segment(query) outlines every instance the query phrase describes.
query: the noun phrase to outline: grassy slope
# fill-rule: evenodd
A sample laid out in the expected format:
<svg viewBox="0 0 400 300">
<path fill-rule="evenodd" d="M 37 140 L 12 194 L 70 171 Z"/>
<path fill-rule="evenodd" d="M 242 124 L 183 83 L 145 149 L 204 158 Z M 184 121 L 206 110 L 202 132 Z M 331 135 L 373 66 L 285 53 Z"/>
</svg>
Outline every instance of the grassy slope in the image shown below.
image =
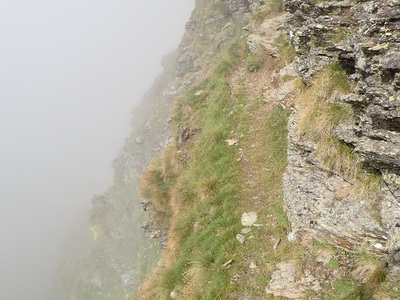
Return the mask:
<svg viewBox="0 0 400 300">
<path fill-rule="evenodd" d="M 285 239 L 289 226 L 282 208 L 282 190 L 281 179 L 286 163 L 286 132 L 288 112 L 280 106 L 273 107 L 258 99 L 249 99 L 245 85 L 236 90 L 230 76 L 237 68 L 246 67 L 246 58 L 250 55 L 241 39 L 237 42 L 223 58 L 216 69 L 208 77 L 175 103 L 174 121 L 175 129 L 175 143 L 166 150 L 161 158 L 143 176 L 143 195 L 152 200 L 154 206 L 165 222 L 169 222 L 169 244 L 163 255 L 162 264 L 142 287 L 139 299 L 170 299 L 171 292 L 176 293 L 180 299 L 228 299 L 228 295 L 248 293 L 256 297 L 265 296 L 264 288 L 276 263 L 286 257 L 294 258 L 301 253 L 298 247 L 288 244 Z M 266 226 L 251 229 L 252 237 L 242 245 L 234 238 L 242 229 L 240 218 L 243 211 L 259 211 L 259 222 Z M 201 129 L 185 143 L 179 143 L 179 137 L 184 128 Z M 255 274 L 250 272 L 248 266 L 251 261 L 258 265 L 268 266 Z M 229 146 L 225 140 L 241 136 L 239 145 Z M 247 185 L 250 176 L 256 178 L 253 187 Z M 283 242 L 276 251 L 272 248 L 278 239 Z M 222 267 L 228 260 L 234 260 L 228 267 Z M 256 133 L 251 130 L 255 126 L 259 127 Z M 259 144 L 253 148 L 254 140 Z M 240 278 L 235 284 L 234 277 Z M 258 76 L 268 76 L 267 72 Z M 258 201 L 251 201 L 251 196 Z"/>
<path fill-rule="evenodd" d="M 302 269 L 316 270 L 320 269 L 327 282 L 323 287 L 322 299 L 373 299 L 374 295 L 397 293 L 389 290 L 397 280 L 385 281 L 386 271 L 376 259 L 365 254 L 350 254 L 333 246 L 312 241 L 304 245 L 289 243 L 286 237 L 291 228 L 282 207 L 283 194 L 281 180 L 286 164 L 287 130 L 288 110 L 279 104 L 267 103 L 257 95 L 263 91 L 249 91 L 246 82 L 254 76 L 267 77 L 293 57 L 292 47 L 282 41 L 281 57 L 268 67 L 262 66 L 266 59 L 248 52 L 242 36 L 221 59 L 217 67 L 208 77 L 174 102 L 174 142 L 167 147 L 159 160 L 155 161 L 142 178 L 143 196 L 151 201 L 161 223 L 169 226 L 169 242 L 158 267 L 145 282 L 139 293 L 139 299 L 243 299 L 279 299 L 264 292 L 277 263 L 295 259 Z M 338 66 L 331 65 L 321 73 L 311 87 L 298 87 L 299 92 L 295 100 L 299 107 L 299 133 L 317 143 L 317 154 L 328 167 L 355 182 L 355 194 L 369 195 L 379 183 L 379 179 L 366 173 L 357 166 L 348 148 L 333 137 L 333 128 L 352 114 L 347 109 L 330 103 L 330 99 L 348 91 L 350 87 L 345 74 Z M 243 245 L 234 238 L 243 228 L 240 222 L 241 213 L 250 211 L 257 211 L 259 227 L 252 227 Z M 252 21 L 261 22 L 260 18 L 269 18 L 271 11 L 257 12 Z M 244 77 L 233 81 L 235 73 L 239 70 L 246 70 Z M 227 139 L 238 141 L 234 146 L 228 146 Z M 187 140 L 181 138 L 185 131 L 190 133 Z M 321 263 L 321 257 L 329 257 Z M 310 122 L 319 126 L 309 126 Z"/>
<path fill-rule="evenodd" d="M 212 75 L 177 101 L 174 117 L 176 128 L 183 126 L 188 128 L 201 127 L 201 131 L 183 145 L 178 145 L 176 140 L 173 150 L 165 152 L 159 167 L 162 180 L 158 186 L 151 181 L 152 177 L 145 174 L 143 183 L 146 194 L 155 195 L 159 187 L 168 189 L 164 194 L 165 201 L 158 201 L 157 210 L 162 211 L 172 211 L 172 217 L 169 224 L 169 243 L 163 257 L 162 266 L 144 286 L 141 293 L 141 299 L 168 299 L 172 289 L 180 289 L 179 293 L 187 299 L 200 299 L 200 292 L 204 299 L 222 299 L 230 278 L 228 272 L 220 267 L 229 259 L 229 254 L 235 250 L 236 244 L 234 237 L 239 228 L 239 219 L 235 205 L 239 192 L 240 174 L 234 147 L 228 147 L 225 141 L 238 121 L 236 116 L 230 116 L 229 113 L 234 100 L 231 95 L 227 77 L 231 65 L 231 61 L 223 61 Z M 184 111 L 191 111 L 190 116 Z"/>
</svg>

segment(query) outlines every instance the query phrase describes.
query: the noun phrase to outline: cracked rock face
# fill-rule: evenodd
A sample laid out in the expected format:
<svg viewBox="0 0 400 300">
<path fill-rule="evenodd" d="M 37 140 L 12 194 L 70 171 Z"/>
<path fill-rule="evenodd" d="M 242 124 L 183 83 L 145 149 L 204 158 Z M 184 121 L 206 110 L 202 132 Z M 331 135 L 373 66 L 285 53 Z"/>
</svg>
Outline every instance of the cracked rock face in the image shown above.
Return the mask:
<svg viewBox="0 0 400 300">
<path fill-rule="evenodd" d="M 314 159 L 312 143 L 300 142 L 291 129 L 289 140 L 289 164 L 285 177 L 285 204 L 295 232 L 306 232 L 312 236 L 323 237 L 347 249 L 389 253 L 394 257 L 398 256 L 399 240 L 397 231 L 400 226 L 400 49 L 400 0 L 340 1 L 326 1 L 315 3 L 309 0 L 286 0 L 285 9 L 290 13 L 286 23 L 286 27 L 297 55 L 294 62 L 296 71 L 306 83 L 310 83 L 317 72 L 327 65 L 334 62 L 340 65 L 347 71 L 349 78 L 354 84 L 352 93 L 342 98 L 343 102 L 350 104 L 354 112 L 354 124 L 339 126 L 336 130 L 337 137 L 354 148 L 354 153 L 366 169 L 383 175 L 384 184 L 380 199 L 367 199 L 351 203 L 345 196 L 337 202 L 337 195 L 348 188 L 346 180 L 323 169 L 323 163 Z M 375 210 L 372 217 L 372 205 Z"/>
<path fill-rule="evenodd" d="M 386 255 L 388 249 L 387 245 L 388 233 L 378 217 L 381 213 L 376 206 L 376 200 L 389 205 L 393 199 L 391 194 L 387 192 L 382 194 L 382 199 L 368 199 L 356 200 L 348 197 L 351 183 L 344 178 L 328 169 L 314 154 L 315 144 L 309 141 L 304 141 L 294 131 L 296 115 L 292 114 L 289 124 L 289 134 L 288 165 L 283 179 L 285 192 L 285 209 L 292 224 L 292 237 L 296 239 L 308 239 L 312 237 L 325 240 L 351 251 L 360 250 Z"/>
<path fill-rule="evenodd" d="M 295 261 L 288 261 L 277 264 L 277 269 L 272 275 L 272 277 L 266 289 L 266 293 L 271 294 L 278 297 L 284 297 L 288 299 L 304 299 L 307 291 L 312 291 L 319 292 L 321 288 L 319 281 L 310 273 L 306 274 L 302 274 L 297 266 Z"/>
<path fill-rule="evenodd" d="M 226 3 L 233 17 L 237 20 L 243 20 L 245 17 L 250 11 L 250 5 L 248 0 L 225 0 L 224 2 Z"/>
</svg>

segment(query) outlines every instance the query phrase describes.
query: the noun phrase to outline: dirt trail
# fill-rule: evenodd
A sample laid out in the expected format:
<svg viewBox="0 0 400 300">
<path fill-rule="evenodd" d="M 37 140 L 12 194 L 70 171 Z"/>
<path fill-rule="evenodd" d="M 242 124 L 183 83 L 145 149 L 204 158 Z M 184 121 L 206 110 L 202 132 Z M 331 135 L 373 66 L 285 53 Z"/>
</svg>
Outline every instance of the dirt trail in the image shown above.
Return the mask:
<svg viewBox="0 0 400 300">
<path fill-rule="evenodd" d="M 286 87 L 278 72 L 285 66 L 283 59 L 277 57 L 279 50 L 275 40 L 281 34 L 279 30 L 282 26 L 285 15 L 281 14 L 267 20 L 256 29 L 251 39 L 256 40 L 265 47 L 262 67 L 256 72 L 249 72 L 244 65 L 240 67 L 231 75 L 231 84 L 234 94 L 244 90 L 246 95 L 246 101 L 243 108 L 248 119 L 238 130 L 235 135 L 240 137 L 238 148 L 238 157 L 242 172 L 242 196 L 238 208 L 243 212 L 257 212 L 259 227 L 250 227 L 251 231 L 242 233 L 245 237 L 241 252 L 237 254 L 232 284 L 231 300 L 262 299 L 269 299 L 265 291 L 265 287 L 274 268 L 276 258 L 284 256 L 282 252 L 290 246 L 286 241 L 286 232 L 281 228 L 287 225 L 285 215 L 282 209 L 282 188 L 281 179 L 285 164 L 285 153 L 286 135 L 271 131 L 268 127 L 277 125 L 274 120 L 267 120 L 278 105 L 279 113 L 287 116 L 288 112 L 283 109 L 289 95 L 290 88 Z M 284 124 L 282 130 L 286 130 Z"/>
</svg>

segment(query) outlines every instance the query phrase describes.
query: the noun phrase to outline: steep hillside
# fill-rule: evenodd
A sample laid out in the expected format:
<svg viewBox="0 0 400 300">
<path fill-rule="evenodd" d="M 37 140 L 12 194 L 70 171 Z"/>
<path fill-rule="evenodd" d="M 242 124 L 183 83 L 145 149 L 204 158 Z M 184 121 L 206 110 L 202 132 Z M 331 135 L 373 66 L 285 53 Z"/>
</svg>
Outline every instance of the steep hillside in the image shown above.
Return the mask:
<svg viewBox="0 0 400 300">
<path fill-rule="evenodd" d="M 173 115 L 174 137 L 161 156 L 142 176 L 142 194 L 162 216 L 163 221 L 168 227 L 168 241 L 159 265 L 139 291 L 139 299 L 264 299 L 278 297 L 294 299 L 395 299 L 400 298 L 397 284 L 399 202 L 396 183 L 398 154 L 396 149 L 397 45 L 398 2 L 329 2 L 285 1 L 286 14 L 279 3 L 249 3 L 245 1 L 228 1 L 228 8 L 240 7 L 249 23 L 206 76 L 175 101 Z"/>
<path fill-rule="evenodd" d="M 63 278 L 73 295 L 65 299 L 216 299 L 243 300 L 268 299 L 400 299 L 399 253 L 400 248 L 399 139 L 399 41 L 400 2 L 395 0 L 345 1 L 297 1 L 198 0 L 179 49 L 163 59 L 164 70 L 137 110 L 133 132 L 114 164 L 116 181 L 109 192 L 95 199 L 90 226 L 95 240 L 91 252 L 71 268 L 67 265 Z M 150 218 L 141 226 L 147 235 L 159 238 L 160 254 L 151 240 L 137 237 L 138 224 L 148 217 L 139 210 L 139 201 Z"/>
<path fill-rule="evenodd" d="M 60 285 L 63 292 L 62 299 L 125 299 L 134 295 L 136 290 L 146 275 L 157 263 L 160 253 L 160 247 L 164 246 L 166 237 L 164 224 L 157 224 L 149 219 L 148 204 L 139 197 L 139 176 L 157 154 L 169 143 L 172 133 L 170 116 L 172 100 L 186 90 L 197 80 L 203 76 L 219 57 L 218 53 L 227 46 L 241 29 L 233 23 L 243 17 L 240 6 L 231 9 L 222 1 L 197 1 L 196 9 L 186 26 L 187 31 L 179 48 L 162 59 L 163 71 L 146 94 L 141 105 L 133 111 L 132 132 L 118 156 L 113 162 L 114 174 L 114 183 L 104 194 L 93 197 L 88 228 L 93 238 L 87 247 L 86 252 L 66 258 L 59 268 Z M 221 24 L 227 25 L 221 31 Z M 196 51 L 191 50 L 196 46 Z"/>
</svg>

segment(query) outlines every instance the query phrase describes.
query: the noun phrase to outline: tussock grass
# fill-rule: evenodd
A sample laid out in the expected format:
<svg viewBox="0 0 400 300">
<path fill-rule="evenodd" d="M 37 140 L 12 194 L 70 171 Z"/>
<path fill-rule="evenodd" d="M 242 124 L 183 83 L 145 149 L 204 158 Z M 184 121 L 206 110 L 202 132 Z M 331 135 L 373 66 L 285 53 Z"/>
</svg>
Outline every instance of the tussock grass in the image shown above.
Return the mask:
<svg viewBox="0 0 400 300">
<path fill-rule="evenodd" d="M 272 12 L 278 11 L 282 11 L 283 9 L 283 1 L 281 0 L 270 0 L 269 5 L 271 13 Z"/>
<path fill-rule="evenodd" d="M 339 123 L 347 121 L 353 116 L 350 108 L 341 106 L 335 103 L 340 95 L 350 92 L 350 86 L 345 71 L 336 65 L 328 65 L 316 78 L 310 87 L 303 86 L 299 82 L 297 100 L 299 104 L 297 132 L 306 138 L 316 142 L 316 156 L 325 162 L 327 166 L 340 174 L 349 178 L 355 178 L 358 168 L 350 149 L 348 146 L 342 143 L 334 137 L 333 131 Z"/>
<path fill-rule="evenodd" d="M 307 137 L 314 140 L 318 140 L 328 135 L 331 135 L 334 128 L 341 122 L 350 119 L 351 115 L 351 110 L 346 107 L 340 106 L 334 102 L 342 95 L 350 92 L 350 86 L 345 71 L 335 64 L 326 67 L 315 79 L 312 85 L 308 88 L 299 84 L 297 99 L 299 106 L 298 131 Z"/>
<path fill-rule="evenodd" d="M 281 35 L 277 37 L 275 41 L 280 47 L 280 57 L 282 57 L 287 64 L 291 63 L 293 60 L 295 56 L 295 50 L 291 43 L 289 41 L 288 35 L 284 33 L 281 34 Z"/>
<path fill-rule="evenodd" d="M 357 163 L 352 152 L 352 148 L 351 148 L 337 139 L 334 135 L 330 135 L 320 137 L 317 143 L 316 153 L 318 158 L 325 162 L 325 165 L 329 168 L 336 171 L 336 172 L 349 178 L 356 178 L 361 171 L 360 167 Z M 325 135 L 322 132 L 321 135 Z"/>
<path fill-rule="evenodd" d="M 161 223 L 167 222 L 168 218 L 171 216 L 170 197 L 169 183 L 167 179 L 164 175 L 160 162 L 153 162 L 153 164 L 142 174 L 141 179 L 141 196 L 145 199 L 150 200 L 153 208 L 152 212 L 155 216 L 153 217 L 159 220 L 164 220 Z"/>
<path fill-rule="evenodd" d="M 335 277 L 340 274 L 336 271 L 342 272 L 346 270 L 345 277 L 337 278 L 324 288 L 324 293 L 321 298 L 322 300 L 339 299 L 369 300 L 376 299 L 381 299 L 377 293 L 386 282 L 388 272 L 384 263 L 371 254 L 365 253 L 350 253 L 331 244 L 324 242 L 313 240 L 311 244 L 310 252 L 306 257 L 305 263 L 312 261 L 310 265 L 306 265 L 307 268 L 315 268 L 316 261 L 323 262 L 325 268 Z"/>
<path fill-rule="evenodd" d="M 354 199 L 359 199 L 359 200 L 367 198 L 376 198 L 379 194 L 381 190 L 383 180 L 381 174 L 374 173 L 370 173 L 362 169 L 358 165 L 358 170 L 357 179 L 354 183 L 353 187 L 350 192 L 350 196 Z"/>
<path fill-rule="evenodd" d="M 246 60 L 246 66 L 247 70 L 251 72 L 255 72 L 257 71 L 263 66 L 266 54 L 265 48 L 260 46 L 258 48 L 255 53 L 253 53 L 249 52 L 247 57 Z"/>
<path fill-rule="evenodd" d="M 334 300 L 332 299 L 339 300 L 372 300 L 371 296 L 366 294 L 363 288 L 354 280 L 348 277 L 344 277 L 333 281 L 331 289 L 326 294 L 321 297 L 321 300 Z"/>
<path fill-rule="evenodd" d="M 369 254 L 361 253 L 356 256 L 356 262 L 357 266 L 352 272 L 352 277 L 365 284 L 366 286 L 365 288 L 369 290 L 370 293 L 374 293 L 378 289 L 379 285 L 383 283 L 386 279 L 387 274 L 387 270 L 382 262 L 375 257 Z"/>
<path fill-rule="evenodd" d="M 298 91 L 297 100 L 299 104 L 297 130 L 300 135 L 316 143 L 316 149 L 315 153 L 317 157 L 324 162 L 327 167 L 344 177 L 354 184 L 348 195 L 355 199 L 367 198 L 376 196 L 381 183 L 381 175 L 370 173 L 363 169 L 354 156 L 351 147 L 340 141 L 334 135 L 334 129 L 341 123 L 349 122 L 352 118 L 352 110 L 347 106 L 336 104 L 339 97 L 342 95 L 350 92 L 351 86 L 347 78 L 346 71 L 336 64 L 331 64 L 318 74 L 310 87 L 306 87 L 300 83 L 298 85 Z"/>
<path fill-rule="evenodd" d="M 257 10 L 251 17 L 251 21 L 256 24 L 261 24 L 265 19 L 268 13 L 268 9 L 266 7 L 262 7 L 262 8 Z"/>
<path fill-rule="evenodd" d="M 229 259 L 228 254 L 235 252 L 237 245 L 235 235 L 239 231 L 240 217 L 235 205 L 240 189 L 240 176 L 235 147 L 228 146 L 225 140 L 230 138 L 231 131 L 235 128 L 239 112 L 234 115 L 229 114 L 233 101 L 227 77 L 235 59 L 230 56 L 234 52 L 229 52 L 209 77 L 178 100 L 175 105 L 173 121 L 178 135 L 180 128 L 200 127 L 201 129 L 196 135 L 178 147 L 176 143 L 165 151 L 161 163 L 149 169 L 144 175 L 144 195 L 148 196 L 165 210 L 164 203 L 172 210 L 172 216 L 169 220 L 169 239 L 167 247 L 163 254 L 162 265 L 144 284 L 139 294 L 139 299 L 169 299 L 170 292 L 176 292 L 180 299 L 222 299 L 230 279 L 230 274 L 222 265 Z M 184 159 L 178 158 L 185 152 Z M 184 112 L 191 111 L 190 117 Z M 229 51 L 237 51 L 234 47 Z M 201 89 L 202 93 L 195 95 Z"/>
<path fill-rule="evenodd" d="M 251 16 L 250 20 L 252 23 L 257 25 L 262 23 L 267 17 L 274 13 L 283 11 L 283 1 L 281 0 L 270 0 L 265 2 L 265 4 L 260 6 Z"/>
<path fill-rule="evenodd" d="M 385 282 L 384 280 L 377 288 L 374 294 L 375 298 L 373 299 L 400 299 L 400 287 L 399 285 L 400 275 L 398 272 L 394 272 L 396 273 L 386 274 Z"/>
</svg>

